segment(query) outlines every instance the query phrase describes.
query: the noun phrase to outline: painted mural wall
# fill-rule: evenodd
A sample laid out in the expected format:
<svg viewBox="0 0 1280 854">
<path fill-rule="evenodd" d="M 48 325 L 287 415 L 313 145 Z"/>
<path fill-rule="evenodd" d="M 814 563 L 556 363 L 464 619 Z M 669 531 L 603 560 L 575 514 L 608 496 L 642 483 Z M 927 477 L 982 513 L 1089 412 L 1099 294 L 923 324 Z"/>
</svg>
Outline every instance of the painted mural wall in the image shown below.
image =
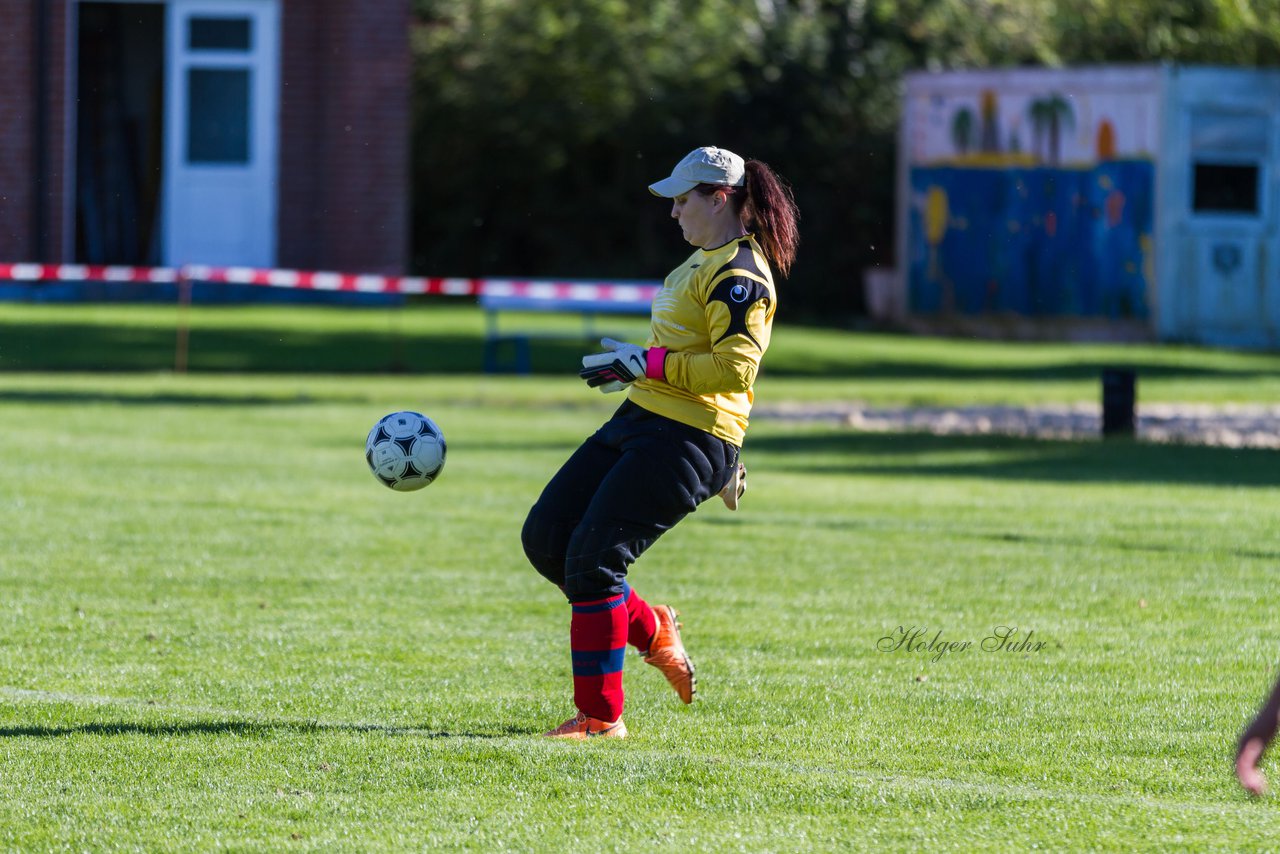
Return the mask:
<svg viewBox="0 0 1280 854">
<path fill-rule="evenodd" d="M 998 76 L 920 75 L 909 81 L 905 111 L 907 286 L 912 311 L 926 313 L 1001 313 L 1147 319 L 1154 278 L 1155 155 L 1159 123 L 1157 89 L 1153 82 L 1123 78 L 1083 85 L 1065 73 L 1018 76 L 1013 72 Z"/>
</svg>

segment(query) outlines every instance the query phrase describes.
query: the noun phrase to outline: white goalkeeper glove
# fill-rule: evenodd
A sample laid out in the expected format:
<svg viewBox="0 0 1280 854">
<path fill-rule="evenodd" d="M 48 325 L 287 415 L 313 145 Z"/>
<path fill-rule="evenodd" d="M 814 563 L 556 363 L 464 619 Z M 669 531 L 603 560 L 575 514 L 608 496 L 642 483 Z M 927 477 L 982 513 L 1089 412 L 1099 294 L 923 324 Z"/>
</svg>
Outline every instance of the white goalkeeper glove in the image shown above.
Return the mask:
<svg viewBox="0 0 1280 854">
<path fill-rule="evenodd" d="M 598 388 L 605 393 L 620 391 L 641 377 L 663 379 L 666 348 L 654 348 L 646 349 L 637 345 L 617 341 L 610 338 L 603 338 L 600 343 L 606 352 L 588 355 L 583 358 L 580 376 L 590 387 Z"/>
</svg>

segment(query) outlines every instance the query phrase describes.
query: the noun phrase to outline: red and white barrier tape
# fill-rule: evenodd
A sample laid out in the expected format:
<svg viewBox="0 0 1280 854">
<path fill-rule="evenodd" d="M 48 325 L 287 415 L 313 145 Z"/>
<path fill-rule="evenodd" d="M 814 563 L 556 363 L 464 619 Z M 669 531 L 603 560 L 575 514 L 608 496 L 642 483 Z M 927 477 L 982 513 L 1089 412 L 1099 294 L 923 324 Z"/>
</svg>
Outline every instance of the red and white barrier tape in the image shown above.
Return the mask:
<svg viewBox="0 0 1280 854">
<path fill-rule="evenodd" d="M 179 268 L 88 265 L 53 265 L 29 263 L 0 264 L 0 280 L 31 283 L 92 281 L 146 283 L 173 283 L 181 281 L 267 286 L 271 287 L 387 294 L 420 295 L 499 296 L 613 302 L 633 302 L 651 299 L 659 288 L 657 284 L 509 279 L 447 278 L 379 275 L 194 265 Z"/>
</svg>

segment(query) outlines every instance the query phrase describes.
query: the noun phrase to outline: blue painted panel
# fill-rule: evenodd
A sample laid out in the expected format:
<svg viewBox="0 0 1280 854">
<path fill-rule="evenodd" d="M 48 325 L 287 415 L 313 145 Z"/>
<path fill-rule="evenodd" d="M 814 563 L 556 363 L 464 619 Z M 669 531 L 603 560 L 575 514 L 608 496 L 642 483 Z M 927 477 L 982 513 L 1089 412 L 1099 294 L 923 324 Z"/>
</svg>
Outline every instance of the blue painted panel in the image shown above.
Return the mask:
<svg viewBox="0 0 1280 854">
<path fill-rule="evenodd" d="M 1153 248 L 1154 164 L 1147 160 L 1109 160 L 1084 169 L 1041 166 L 964 167 L 954 166 L 912 167 L 909 180 L 912 201 L 908 216 L 908 284 L 912 311 L 924 313 L 953 312 L 968 314 L 999 312 L 1031 316 L 1058 315 L 1139 319 L 1149 317 L 1147 298 Z"/>
</svg>

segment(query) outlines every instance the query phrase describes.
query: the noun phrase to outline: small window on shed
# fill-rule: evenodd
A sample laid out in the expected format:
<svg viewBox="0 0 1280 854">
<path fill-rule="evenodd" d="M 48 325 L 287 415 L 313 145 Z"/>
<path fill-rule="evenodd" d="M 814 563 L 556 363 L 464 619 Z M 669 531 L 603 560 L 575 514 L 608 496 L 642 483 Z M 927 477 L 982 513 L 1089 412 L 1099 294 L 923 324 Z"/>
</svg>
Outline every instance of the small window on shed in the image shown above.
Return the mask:
<svg viewBox="0 0 1280 854">
<path fill-rule="evenodd" d="M 1196 162 L 1194 166 L 1192 210 L 1197 213 L 1213 213 L 1259 215 L 1259 167 L 1254 164 L 1229 164 Z"/>
<path fill-rule="evenodd" d="M 227 18 L 193 17 L 189 20 L 188 45 L 190 50 L 226 50 L 247 51 L 251 49 L 252 23 L 249 18 Z"/>
</svg>

